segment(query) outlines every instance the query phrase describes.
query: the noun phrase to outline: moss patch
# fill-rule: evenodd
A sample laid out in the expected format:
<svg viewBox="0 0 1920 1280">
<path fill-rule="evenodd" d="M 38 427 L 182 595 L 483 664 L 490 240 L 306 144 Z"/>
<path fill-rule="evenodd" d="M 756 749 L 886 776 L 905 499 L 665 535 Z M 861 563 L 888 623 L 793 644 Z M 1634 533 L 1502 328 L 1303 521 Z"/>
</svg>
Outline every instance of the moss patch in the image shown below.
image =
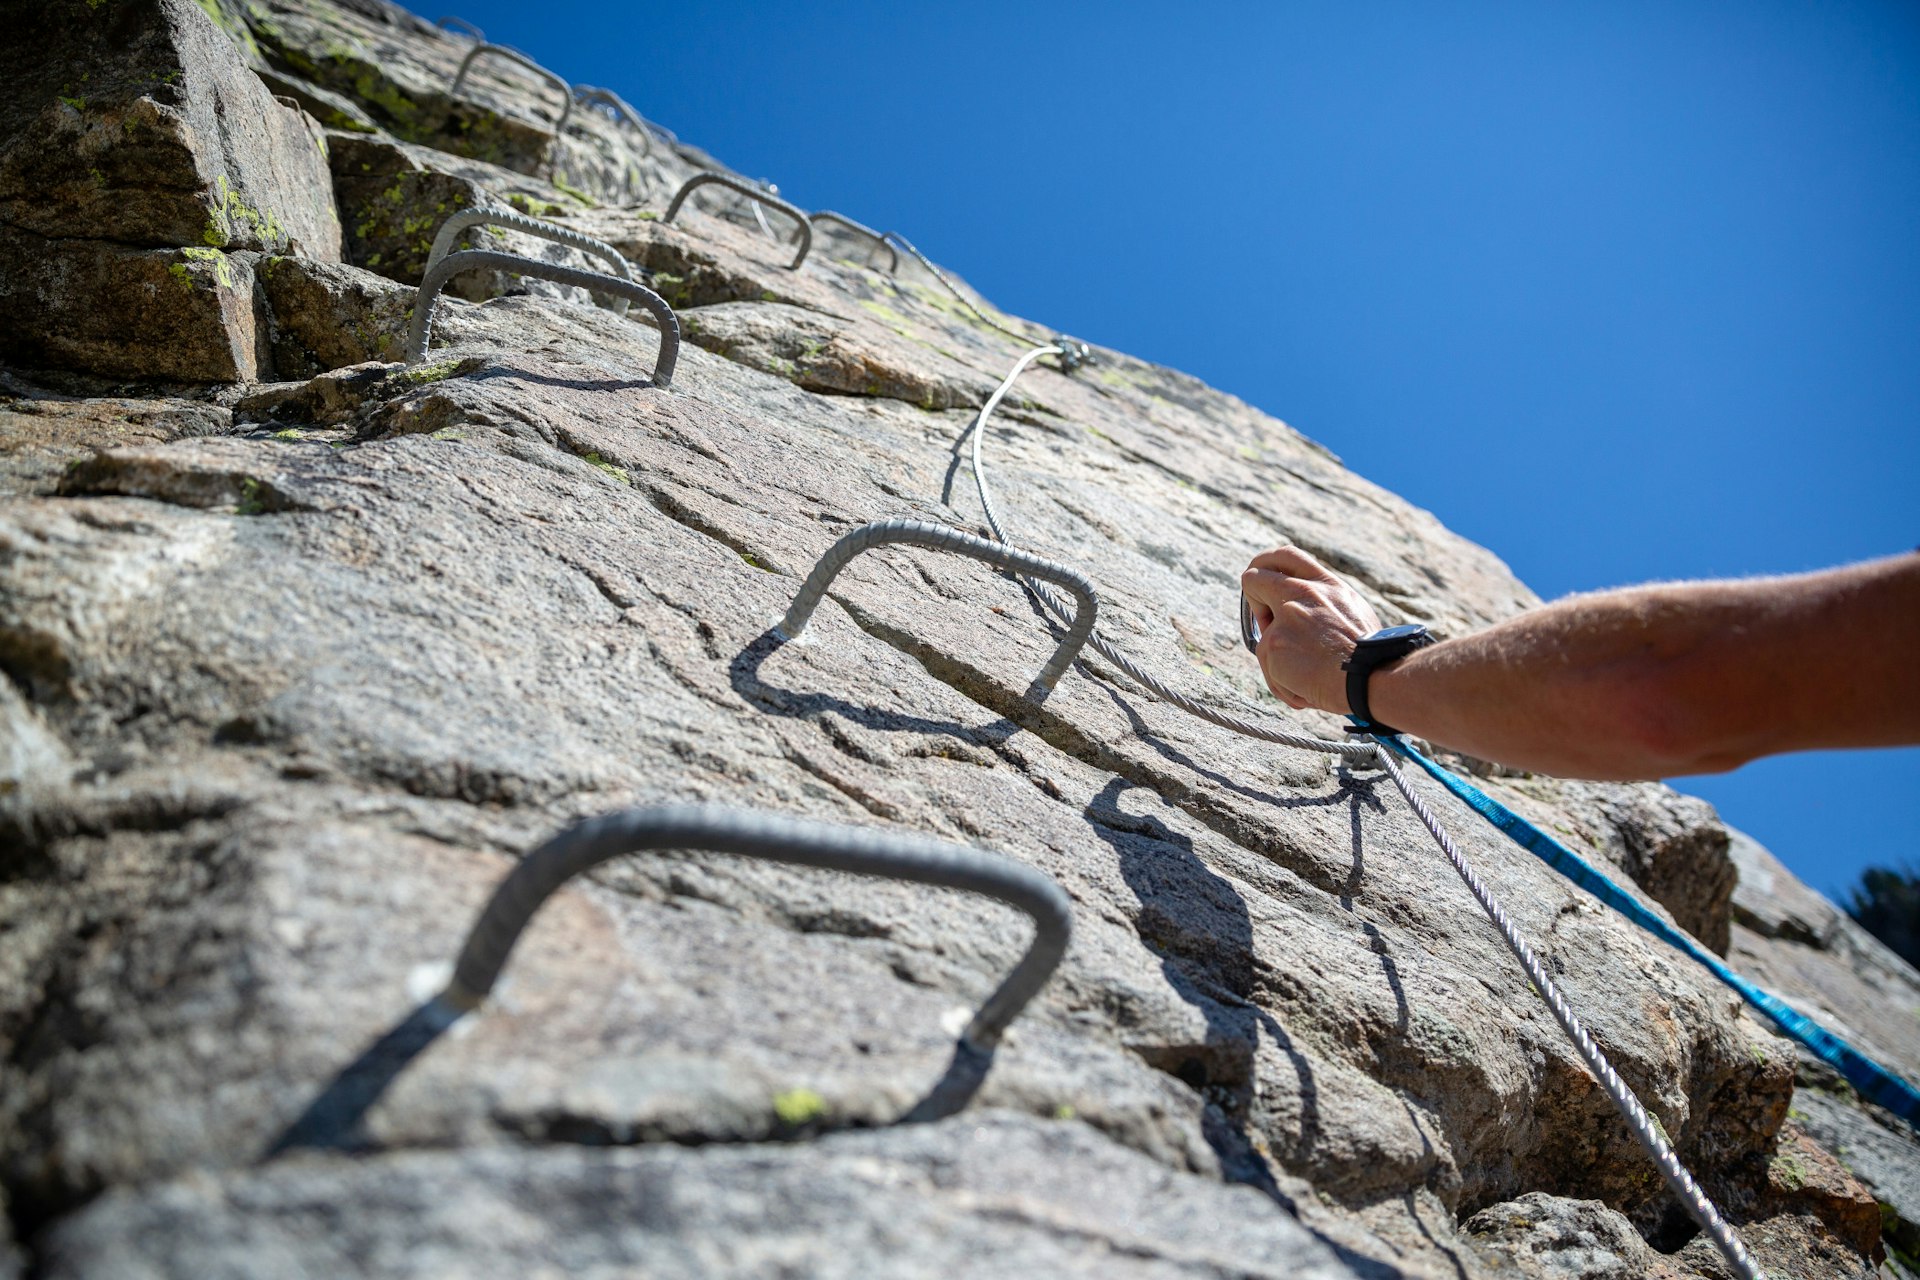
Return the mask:
<svg viewBox="0 0 1920 1280">
<path fill-rule="evenodd" d="M 626 470 L 603 458 L 599 453 L 590 451 L 583 456 L 583 460 L 614 478 L 622 484 L 626 484 L 629 479 L 629 474 Z"/>
<path fill-rule="evenodd" d="M 773 1100 L 775 1114 L 783 1125 L 796 1128 L 817 1120 L 824 1116 L 827 1110 L 825 1100 L 815 1091 L 804 1088 L 794 1088 L 776 1095 Z"/>
</svg>

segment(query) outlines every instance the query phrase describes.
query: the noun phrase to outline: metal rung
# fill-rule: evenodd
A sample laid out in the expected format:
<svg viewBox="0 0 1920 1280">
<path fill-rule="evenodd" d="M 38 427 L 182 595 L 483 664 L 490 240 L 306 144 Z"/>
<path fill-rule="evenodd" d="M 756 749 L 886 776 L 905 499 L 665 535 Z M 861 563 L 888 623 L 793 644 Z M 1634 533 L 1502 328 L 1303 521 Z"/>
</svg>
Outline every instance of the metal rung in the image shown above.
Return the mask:
<svg viewBox="0 0 1920 1280">
<path fill-rule="evenodd" d="M 1066 589 L 1075 599 L 1075 611 L 1066 635 L 1029 690 L 1030 697 L 1043 698 L 1064 674 L 1092 633 L 1098 609 L 1097 595 L 1088 579 L 1073 569 L 1022 551 L 943 526 L 912 520 L 873 522 L 850 531 L 831 546 L 808 575 L 780 625 L 780 634 L 789 639 L 799 637 L 838 572 L 859 553 L 882 545 L 912 545 L 965 556 L 1001 569 L 1050 581 Z"/>
<path fill-rule="evenodd" d="M 962 1045 L 989 1053 L 1012 1022 L 1048 981 L 1066 950 L 1071 931 L 1071 903 L 1057 883 L 1037 870 L 995 854 L 901 832 L 826 824 L 714 805 L 671 805 L 621 811 L 574 825 L 523 858 L 502 881 L 471 928 L 442 999 L 457 1009 L 474 1009 L 490 994 L 517 940 L 539 908 L 567 881 L 616 856 L 669 849 L 697 849 L 964 890 L 1017 907 L 1033 920 L 1036 933 L 1025 954 L 972 1018 L 961 1037 Z"/>
<path fill-rule="evenodd" d="M 616 93 L 608 89 L 583 84 L 573 86 L 572 91 L 575 100 L 583 106 L 601 105 L 610 109 L 620 122 L 624 123 L 640 137 L 642 145 L 642 158 L 651 157 L 653 149 L 653 132 L 642 117 Z"/>
<path fill-rule="evenodd" d="M 408 345 L 407 364 L 417 363 L 424 358 L 429 342 L 435 302 L 448 279 L 471 270 L 498 270 L 547 280 L 639 302 L 650 311 L 660 328 L 660 345 L 653 376 L 654 385 L 663 389 L 670 386 L 680 343 L 679 323 L 673 309 L 656 293 L 638 282 L 497 251 L 463 250 L 441 259 L 424 277 L 416 296 Z"/>
<path fill-rule="evenodd" d="M 889 274 L 897 272 L 899 260 L 897 251 L 892 243 L 881 233 L 839 213 L 829 210 L 820 210 L 809 215 L 809 221 L 816 223 L 832 223 L 871 240 L 878 246 L 886 249 L 890 255 Z"/>
<path fill-rule="evenodd" d="M 436 26 L 444 30 L 454 31 L 467 35 L 477 43 L 485 43 L 486 38 L 484 32 L 474 24 L 456 16 L 447 15 L 437 19 Z"/>
<path fill-rule="evenodd" d="M 427 273 L 448 255 L 459 235 L 469 228 L 488 225 L 504 226 L 593 254 L 607 260 L 620 278 L 632 281 L 633 275 L 625 256 L 610 244 L 543 220 L 533 218 L 511 210 L 495 208 L 476 208 L 456 212 L 443 223 L 432 245 L 426 265 Z M 628 312 L 629 300 L 625 297 L 616 297 L 612 309 L 622 317 Z"/>
<path fill-rule="evenodd" d="M 573 97 L 571 89 L 566 80 L 535 62 L 530 57 L 510 47 L 480 42 L 466 54 L 448 91 L 450 96 L 458 96 L 473 63 L 483 55 L 494 55 L 517 63 L 548 81 L 559 90 L 563 103 L 560 114 L 553 126 L 556 137 L 561 133 L 572 109 Z"/>
<path fill-rule="evenodd" d="M 689 178 L 673 197 L 662 219 L 665 223 L 671 223 L 691 192 L 702 185 L 718 185 L 739 193 L 758 203 L 786 214 L 798 224 L 800 251 L 788 268 L 797 270 L 804 261 L 811 246 L 812 230 L 806 214 L 796 207 L 746 180 L 718 172 L 706 171 Z"/>
</svg>

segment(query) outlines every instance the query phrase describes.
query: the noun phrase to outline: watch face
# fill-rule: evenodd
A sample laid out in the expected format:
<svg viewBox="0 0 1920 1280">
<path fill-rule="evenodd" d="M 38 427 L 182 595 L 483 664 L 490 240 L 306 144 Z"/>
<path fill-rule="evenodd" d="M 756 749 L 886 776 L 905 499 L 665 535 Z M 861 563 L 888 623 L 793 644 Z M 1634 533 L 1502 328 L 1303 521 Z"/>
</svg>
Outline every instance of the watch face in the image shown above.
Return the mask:
<svg viewBox="0 0 1920 1280">
<path fill-rule="evenodd" d="M 1357 644 L 1364 645 L 1376 645 L 1393 644 L 1423 634 L 1427 629 L 1421 624 L 1404 624 L 1383 629 L 1361 639 Z"/>
</svg>

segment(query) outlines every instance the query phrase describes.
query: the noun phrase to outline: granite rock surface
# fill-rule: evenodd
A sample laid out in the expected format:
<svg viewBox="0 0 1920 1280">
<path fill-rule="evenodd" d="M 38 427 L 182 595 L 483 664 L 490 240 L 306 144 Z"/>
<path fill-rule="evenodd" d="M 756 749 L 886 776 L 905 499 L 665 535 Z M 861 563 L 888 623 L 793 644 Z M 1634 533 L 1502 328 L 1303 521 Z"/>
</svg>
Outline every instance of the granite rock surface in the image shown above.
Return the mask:
<svg viewBox="0 0 1920 1280">
<path fill-rule="evenodd" d="M 968 559 L 892 548 L 854 560 L 799 640 L 773 627 L 817 556 L 852 526 L 898 516 L 983 531 L 966 454 L 975 410 L 1028 347 L 981 322 L 914 261 L 888 272 L 858 239 L 824 234 L 797 271 L 791 243 L 720 194 L 661 219 L 676 185 L 714 160 L 688 143 L 559 102 L 542 77 L 503 60 L 449 94 L 469 41 L 376 0 L 195 6 L 102 2 L 304 122 L 265 139 L 268 175 L 315 157 L 336 238 L 223 245 L 209 302 L 89 311 L 113 287 L 83 272 L 34 278 L 94 326 L 62 348 L 8 344 L 0 414 L 0 1175 L 16 1263 L 42 1275 L 972 1274 L 1430 1276 L 1721 1274 L 1494 931 L 1382 773 L 1232 735 L 1158 700 L 1091 655 L 1038 702 L 1027 688 L 1056 638 L 1017 583 Z M 1180 689 L 1321 736 L 1339 725 L 1272 705 L 1237 641 L 1236 574 L 1252 550 L 1291 539 L 1353 578 L 1386 617 L 1457 634 L 1537 602 L 1501 563 L 1283 424 L 1178 372 L 1104 349 L 1086 369 L 1032 368 L 986 429 L 996 495 L 1016 541 L 1095 580 L 1104 634 Z M 1820 1077 L 1700 968 L 1634 929 L 1436 792 L 1443 819 L 1750 1246 L 1776 1274 L 1872 1276 L 1910 1190 L 1852 1123 L 1893 1130 L 1839 1093 L 1787 1119 Z M 708 800 L 975 844 L 1042 870 L 1075 902 L 1075 937 L 1060 970 L 983 1072 L 955 1055 L 955 1032 L 1026 946 L 1019 913 L 967 895 L 682 851 L 609 862 L 545 906 L 488 1004 L 449 1026 L 431 1000 L 476 911 L 514 859 L 572 821 L 628 805 Z M 1753 859 L 1705 804 L 1663 788 L 1492 775 L 1485 786 L 1617 873 L 1632 892 L 1912 1074 L 1920 983 L 1776 865 Z M 438 222 L 478 202 L 513 206 L 614 244 L 677 310 L 685 341 L 671 391 L 651 383 L 659 332 L 542 281 L 478 275 L 442 302 L 426 361 L 392 364 Z M 156 212 L 153 239 L 97 240 L 97 253 L 184 255 Z M 478 232 L 486 244 L 585 267 L 572 249 Z M 55 108 L 15 85 L 4 126 L 23 130 Z M 223 143 L 194 133 L 178 172 L 207 175 Z M 1037 344 L 1054 332 L 966 297 Z"/>
</svg>

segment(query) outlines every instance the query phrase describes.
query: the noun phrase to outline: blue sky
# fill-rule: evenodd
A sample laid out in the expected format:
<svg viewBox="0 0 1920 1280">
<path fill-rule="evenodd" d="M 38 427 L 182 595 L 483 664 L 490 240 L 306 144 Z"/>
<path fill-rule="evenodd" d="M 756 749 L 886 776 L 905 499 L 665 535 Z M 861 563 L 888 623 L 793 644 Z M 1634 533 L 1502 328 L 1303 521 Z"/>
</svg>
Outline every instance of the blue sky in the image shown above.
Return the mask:
<svg viewBox="0 0 1920 1280">
<path fill-rule="evenodd" d="M 645 113 L 800 202 L 900 230 L 1011 311 L 1197 375 L 1286 420 L 1504 558 L 1543 596 L 1644 580 L 1796 571 L 1920 545 L 1920 7 L 1894 4 L 1555 4 L 889 5 L 847 2 L 646 6 L 552 0 L 537 7 L 465 0 L 461 14 L 570 78 L 613 87 Z M 1920 861 L 1909 806 L 1920 797 L 1920 749 L 1783 757 L 1718 778 L 1685 780 L 1817 887 L 1835 893 L 1869 863 Z M 1840 642 L 1809 662 L 1846 662 Z"/>
</svg>

